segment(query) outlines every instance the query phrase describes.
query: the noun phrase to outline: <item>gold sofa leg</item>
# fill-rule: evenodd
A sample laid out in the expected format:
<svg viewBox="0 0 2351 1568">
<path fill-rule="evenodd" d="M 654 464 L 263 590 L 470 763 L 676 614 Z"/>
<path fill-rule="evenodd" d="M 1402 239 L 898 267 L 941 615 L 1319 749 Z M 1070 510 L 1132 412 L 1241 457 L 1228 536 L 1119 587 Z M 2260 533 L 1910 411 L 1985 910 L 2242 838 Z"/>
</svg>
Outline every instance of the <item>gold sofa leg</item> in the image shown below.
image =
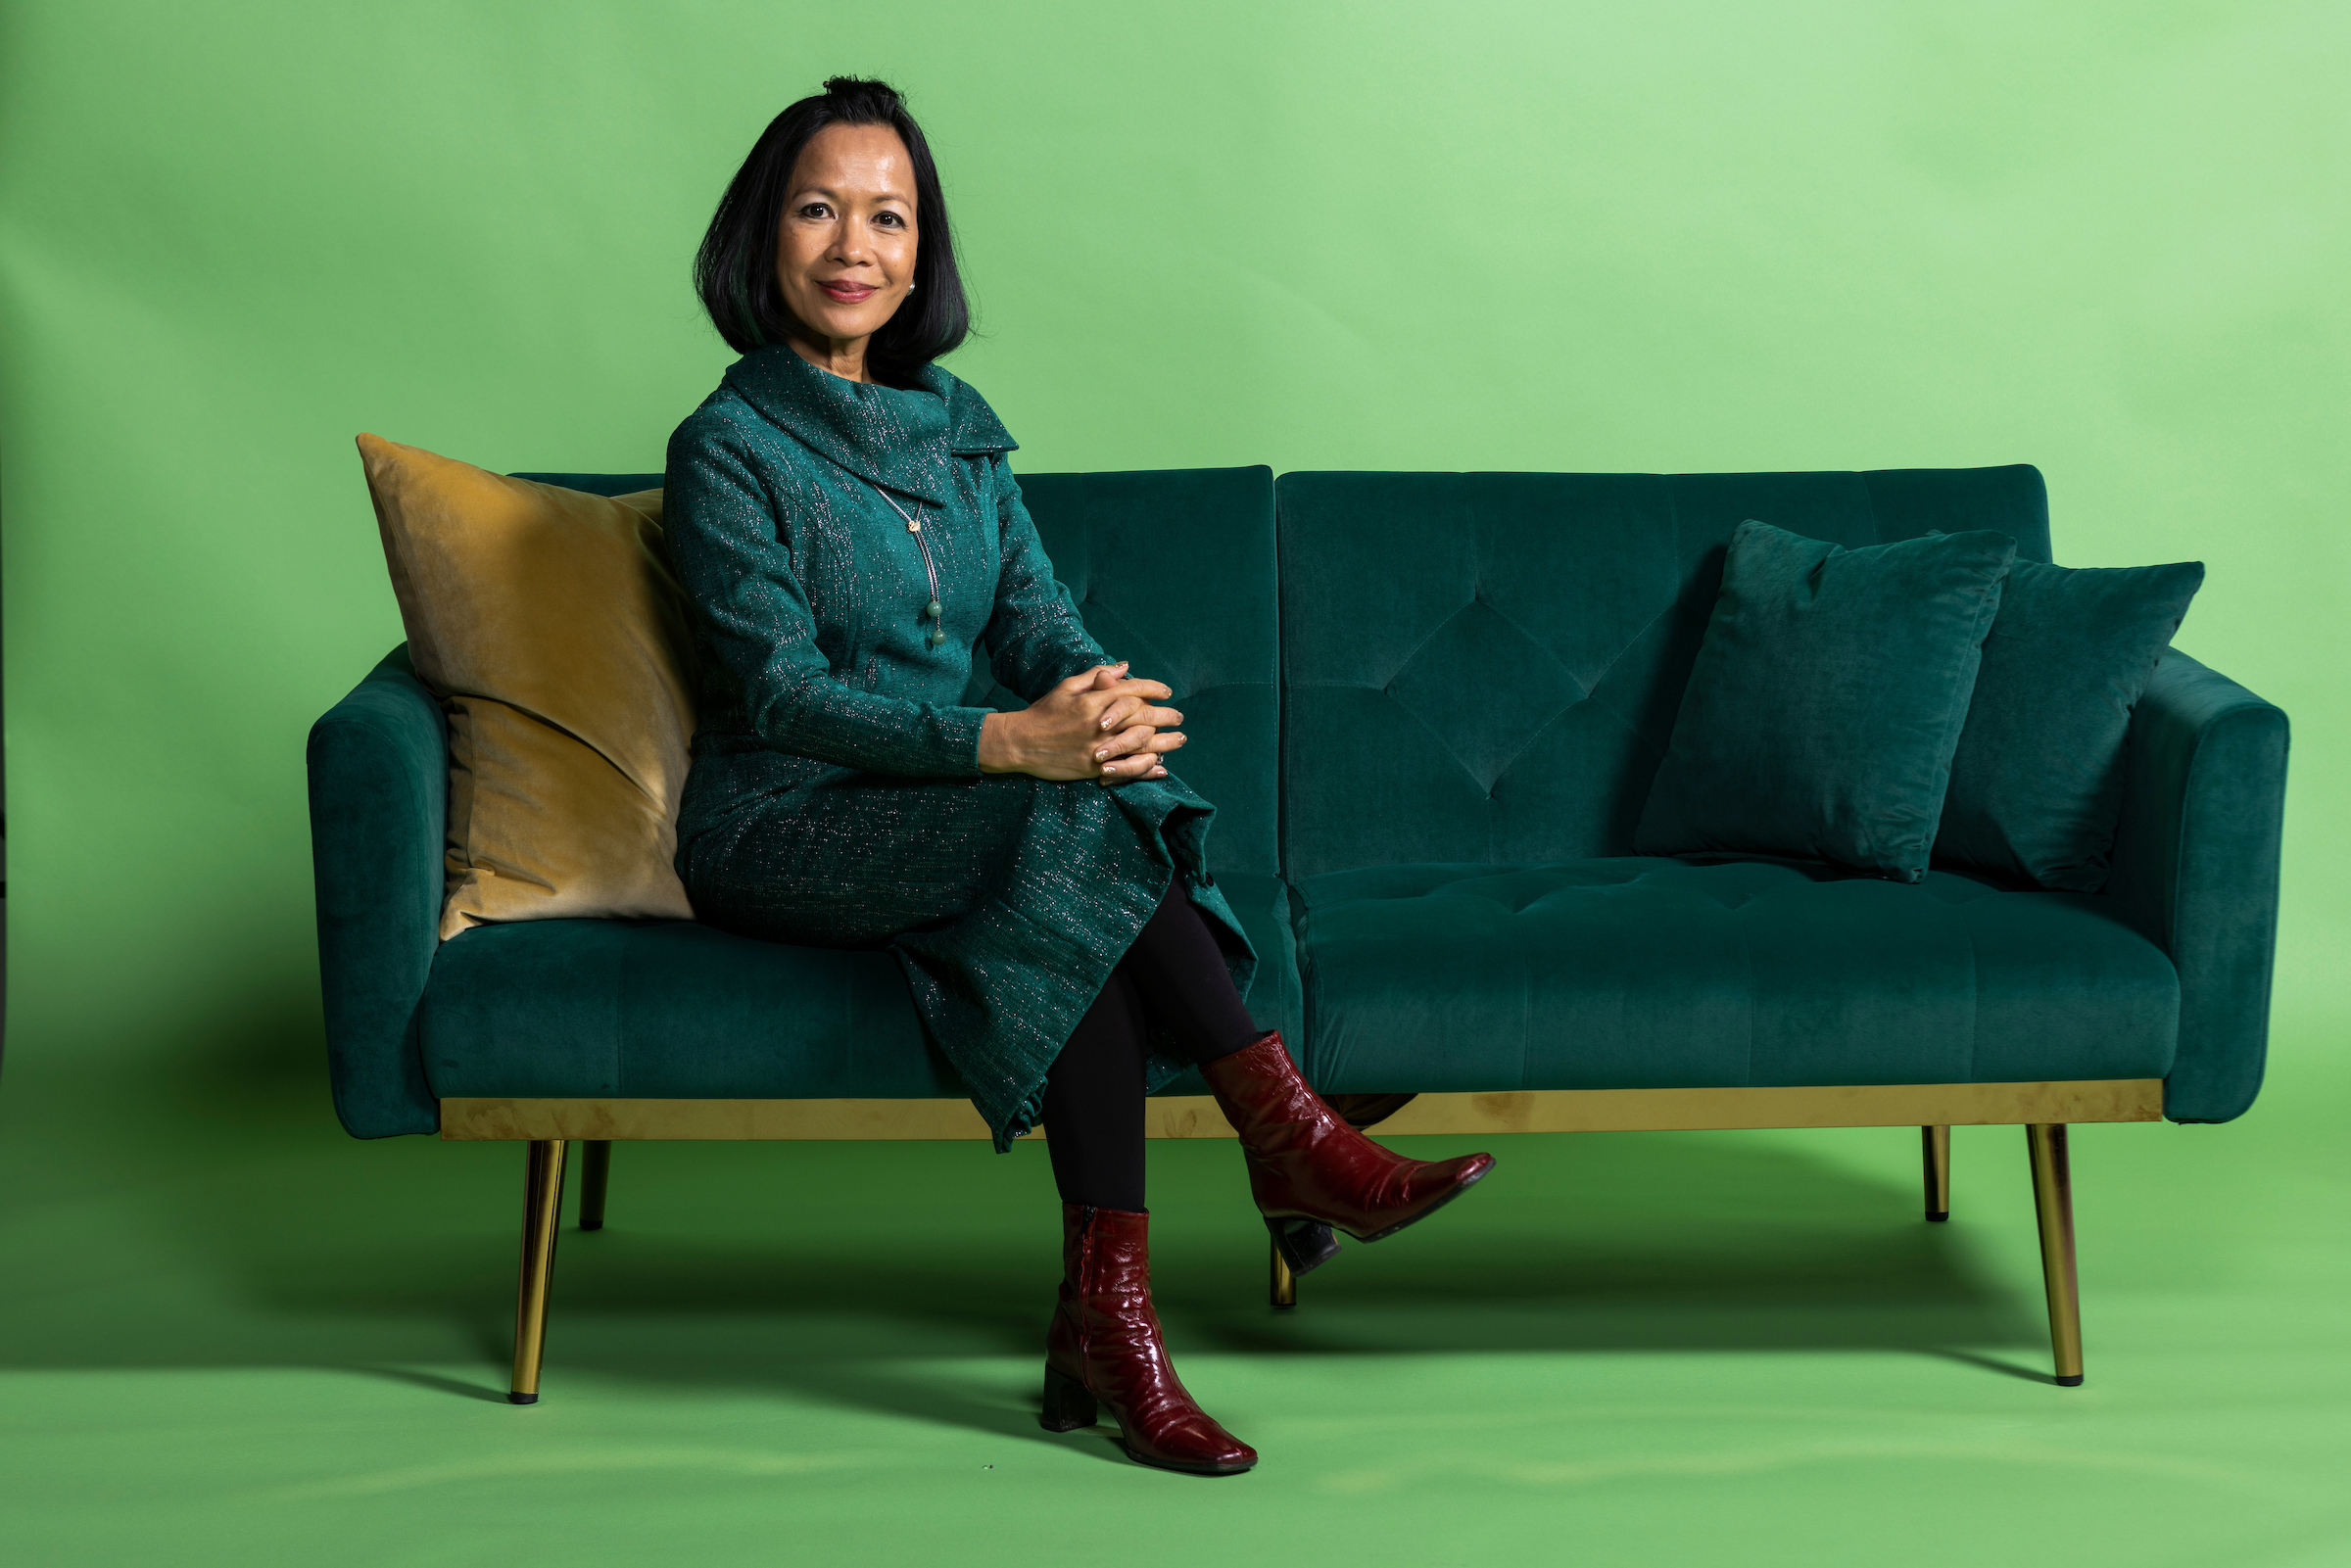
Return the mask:
<svg viewBox="0 0 2351 1568">
<path fill-rule="evenodd" d="M 537 1403 L 547 1315 L 559 1216 L 566 1140 L 532 1140 L 527 1151 L 525 1207 L 517 1308 L 514 1359 L 510 1403 Z"/>
<path fill-rule="evenodd" d="M 2056 1384 L 2079 1387 L 2085 1379 L 2066 1124 L 2033 1124 L 2026 1127 L 2050 1322 Z"/>
<path fill-rule="evenodd" d="M 1295 1308 L 1297 1302 L 1297 1279 L 1282 1255 L 1277 1243 L 1270 1242 L 1271 1260 L 1270 1287 L 1270 1298 L 1272 1308 L 1285 1310 Z"/>
<path fill-rule="evenodd" d="M 583 1231 L 596 1231 L 603 1228 L 611 1157 L 611 1142 L 607 1140 L 582 1140 L 582 1168 L 583 1186 L 579 1214 L 579 1228 Z"/>
<path fill-rule="evenodd" d="M 1930 1222 L 1947 1222 L 1950 1206 L 1950 1128 L 1946 1125 L 1929 1125 L 1921 1128 L 1926 1220 Z"/>
</svg>

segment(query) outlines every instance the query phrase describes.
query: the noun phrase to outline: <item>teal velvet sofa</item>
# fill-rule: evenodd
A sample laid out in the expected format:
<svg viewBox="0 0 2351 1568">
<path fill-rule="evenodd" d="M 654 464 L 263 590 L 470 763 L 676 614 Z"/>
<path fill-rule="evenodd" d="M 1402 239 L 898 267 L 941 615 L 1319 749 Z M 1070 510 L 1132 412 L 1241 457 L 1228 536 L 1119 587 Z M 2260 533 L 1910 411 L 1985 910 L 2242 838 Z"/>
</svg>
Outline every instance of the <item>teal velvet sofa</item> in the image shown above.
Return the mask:
<svg viewBox="0 0 2351 1568">
<path fill-rule="evenodd" d="M 1636 857 L 1628 846 L 1706 624 L 1730 533 L 1747 517 L 1852 547 L 1958 528 L 1998 528 L 2031 559 L 2050 558 L 2045 488 L 2034 468 L 1689 475 L 1286 473 L 1262 468 L 1028 476 L 1023 488 L 1056 566 L 1104 648 L 1173 685 L 1188 721 L 1180 773 L 1220 806 L 1210 866 L 1263 958 L 1247 1004 L 1351 1118 L 1392 1133 L 1876 1125 L 1920 1127 L 1927 1218 L 1948 1213 L 1948 1126 L 2006 1122 L 2028 1129 L 2058 1382 L 2082 1380 L 2065 1128 L 2080 1121 L 2227 1121 L 2250 1106 L 2263 1076 L 2287 733 L 2282 712 L 2180 652 L 2166 654 L 2134 716 L 2113 879 L 2101 894 L 2039 891 L 1943 868 L 1908 886 L 1816 863 L 1756 856 Z M 486 927 L 438 942 L 448 754 L 442 711 L 396 649 L 312 729 L 309 760 L 324 1006 L 335 1105 L 352 1134 L 512 1139 L 530 1145 L 513 1399 L 535 1401 L 567 1146 L 583 1144 L 582 1228 L 600 1227 L 614 1139 L 984 1137 L 884 955 L 766 945 L 687 922 L 552 921 Z M 1155 1136 L 1230 1136 L 1197 1081 L 1176 1080 L 1152 1105 Z M 660 475 L 530 475 L 610 495 L 658 486 Z M 1014 706 L 977 664 L 969 701 Z M 1276 1254 L 1274 1303 L 1296 1301 Z"/>
</svg>

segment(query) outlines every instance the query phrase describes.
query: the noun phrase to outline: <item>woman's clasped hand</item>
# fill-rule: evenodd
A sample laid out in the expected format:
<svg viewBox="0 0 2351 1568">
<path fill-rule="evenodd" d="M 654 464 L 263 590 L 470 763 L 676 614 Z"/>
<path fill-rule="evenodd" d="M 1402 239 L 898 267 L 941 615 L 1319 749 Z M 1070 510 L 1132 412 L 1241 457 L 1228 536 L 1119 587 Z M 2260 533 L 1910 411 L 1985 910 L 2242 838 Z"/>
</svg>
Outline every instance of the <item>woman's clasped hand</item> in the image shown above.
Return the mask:
<svg viewBox="0 0 2351 1568">
<path fill-rule="evenodd" d="M 1168 776 L 1160 758 L 1184 744 L 1187 737 L 1174 728 L 1184 721 L 1180 711 L 1157 705 L 1172 696 L 1171 689 L 1159 682 L 1128 677 L 1128 662 L 1097 667 L 1067 678 L 1025 710 L 988 714 L 979 741 L 979 766 L 984 773 L 1023 773 L 1050 781 L 1094 780 L 1106 785 Z"/>
</svg>

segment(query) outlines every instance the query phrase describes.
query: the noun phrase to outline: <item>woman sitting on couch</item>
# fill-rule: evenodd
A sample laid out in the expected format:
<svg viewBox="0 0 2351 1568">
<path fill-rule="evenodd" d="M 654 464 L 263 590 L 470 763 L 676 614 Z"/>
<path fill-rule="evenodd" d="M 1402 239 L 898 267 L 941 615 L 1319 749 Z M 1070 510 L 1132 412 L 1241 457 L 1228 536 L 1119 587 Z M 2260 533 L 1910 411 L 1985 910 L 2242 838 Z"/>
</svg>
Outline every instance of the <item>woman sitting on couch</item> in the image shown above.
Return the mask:
<svg viewBox="0 0 2351 1568">
<path fill-rule="evenodd" d="M 1169 1366 L 1148 1293 L 1143 1096 L 1196 1064 L 1244 1143 L 1255 1199 L 1293 1269 L 1310 1269 L 1335 1251 L 1332 1226 L 1372 1241 L 1425 1216 L 1486 1173 L 1488 1155 L 1425 1164 L 1392 1155 L 1348 1126 L 1301 1079 L 1278 1034 L 1258 1031 L 1241 1000 L 1255 958 L 1202 858 L 1214 808 L 1172 777 L 1163 759 L 1184 743 L 1169 689 L 1105 659 L 1053 573 L 1006 462 L 1015 444 L 980 395 L 934 362 L 963 341 L 969 323 L 938 179 L 924 137 L 889 87 L 839 77 L 769 124 L 725 194 L 696 260 L 698 293 L 720 334 L 744 356 L 672 439 L 666 466 L 667 540 L 696 612 L 701 720 L 681 811 L 677 867 L 701 920 L 744 934 L 803 945 L 887 947 L 902 966 L 919 1011 L 1003 1147 L 1042 1119 L 1064 1212 L 1065 1277 L 1047 1342 L 1043 1420 L 1056 1431 L 1090 1424 L 1106 1402 L 1136 1460 L 1203 1474 L 1247 1470 L 1257 1455 L 1198 1408 Z M 997 681 L 1031 704 L 1016 713 L 961 705 L 976 644 L 985 645 Z"/>
</svg>

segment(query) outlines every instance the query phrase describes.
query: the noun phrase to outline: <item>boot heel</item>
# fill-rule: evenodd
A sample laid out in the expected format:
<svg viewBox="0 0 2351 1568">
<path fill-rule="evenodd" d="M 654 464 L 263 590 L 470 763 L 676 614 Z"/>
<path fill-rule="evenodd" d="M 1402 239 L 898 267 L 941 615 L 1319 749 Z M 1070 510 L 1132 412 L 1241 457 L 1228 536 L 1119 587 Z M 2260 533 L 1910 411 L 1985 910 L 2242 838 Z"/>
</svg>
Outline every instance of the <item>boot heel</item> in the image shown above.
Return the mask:
<svg viewBox="0 0 2351 1568">
<path fill-rule="evenodd" d="M 1303 1275 L 1335 1258 L 1341 1249 L 1331 1226 L 1308 1219 L 1293 1217 L 1284 1219 L 1267 1218 L 1265 1222 L 1276 1246 L 1294 1275 Z"/>
<path fill-rule="evenodd" d="M 1094 1426 L 1099 1418 L 1096 1400 L 1080 1383 L 1062 1374 L 1048 1364 L 1044 1376 L 1042 1410 L 1039 1423 L 1048 1431 L 1063 1432 Z"/>
</svg>

